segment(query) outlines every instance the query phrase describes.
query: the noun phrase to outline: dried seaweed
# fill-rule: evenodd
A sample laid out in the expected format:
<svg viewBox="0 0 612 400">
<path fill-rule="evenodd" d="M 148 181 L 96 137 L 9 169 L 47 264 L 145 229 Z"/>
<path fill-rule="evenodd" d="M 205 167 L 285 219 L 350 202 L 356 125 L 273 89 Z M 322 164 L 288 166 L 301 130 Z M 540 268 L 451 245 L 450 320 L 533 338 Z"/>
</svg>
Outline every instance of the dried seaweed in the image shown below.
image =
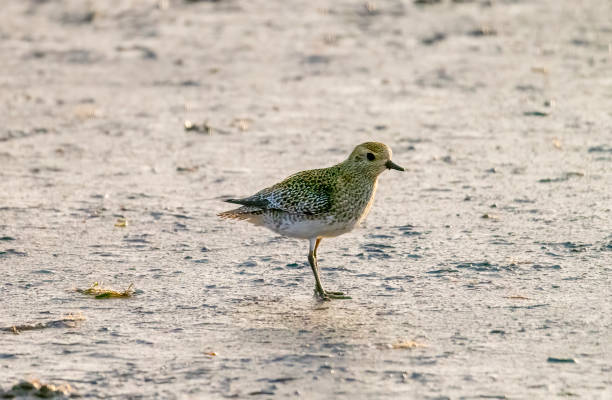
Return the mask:
<svg viewBox="0 0 612 400">
<path fill-rule="evenodd" d="M 0 332 L 1 331 L 7 332 L 15 334 L 20 334 L 21 332 L 35 330 L 40 330 L 48 328 L 75 328 L 79 322 L 85 320 L 84 316 L 80 314 L 70 314 L 60 319 L 43 322 L 41 322 L 34 324 L 30 324 L 14 325 L 0 328 Z"/>
<path fill-rule="evenodd" d="M 57 397 L 61 398 L 72 397 L 80 397 L 74 391 L 74 389 L 67 383 L 59 385 L 49 384 L 44 384 L 37 380 L 23 380 L 13 386 L 10 390 L 6 391 L 0 390 L 0 398 L 13 398 L 17 397 L 32 398 L 52 398 Z"/>
</svg>

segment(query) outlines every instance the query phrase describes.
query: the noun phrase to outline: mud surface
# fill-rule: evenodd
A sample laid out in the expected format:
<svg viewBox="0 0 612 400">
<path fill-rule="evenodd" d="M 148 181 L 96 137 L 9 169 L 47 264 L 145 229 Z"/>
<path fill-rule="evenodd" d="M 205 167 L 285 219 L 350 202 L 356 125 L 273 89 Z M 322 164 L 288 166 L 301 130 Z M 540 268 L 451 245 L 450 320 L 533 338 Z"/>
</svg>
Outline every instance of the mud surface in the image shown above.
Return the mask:
<svg viewBox="0 0 612 400">
<path fill-rule="evenodd" d="M 0 327 L 43 326 L 16 334 L 9 329 L 0 332 L 0 387 L 6 389 L 25 378 L 70 385 L 84 397 L 153 398 L 492 398 L 525 399 L 565 397 L 608 400 L 612 395 L 612 229 L 612 3 L 608 1 L 387 1 L 383 2 L 155 1 L 7 1 L 0 15 Z M 381 177 L 376 203 L 364 227 L 338 239 L 324 240 L 318 252 L 325 286 L 348 291 L 354 300 L 322 303 L 313 297 L 313 278 L 306 259 L 307 242 L 282 238 L 262 229 L 218 219 L 215 214 L 228 208 L 219 198 L 248 195 L 296 171 L 330 165 L 343 160 L 356 144 L 368 140 L 383 141 L 393 148 L 395 162 L 408 168 L 408 173 L 388 172 Z M 98 299 L 75 292 L 97 282 L 122 290 L 134 283 L 136 291 L 131 298 Z M 67 315 L 83 315 L 80 324 L 56 326 Z"/>
</svg>

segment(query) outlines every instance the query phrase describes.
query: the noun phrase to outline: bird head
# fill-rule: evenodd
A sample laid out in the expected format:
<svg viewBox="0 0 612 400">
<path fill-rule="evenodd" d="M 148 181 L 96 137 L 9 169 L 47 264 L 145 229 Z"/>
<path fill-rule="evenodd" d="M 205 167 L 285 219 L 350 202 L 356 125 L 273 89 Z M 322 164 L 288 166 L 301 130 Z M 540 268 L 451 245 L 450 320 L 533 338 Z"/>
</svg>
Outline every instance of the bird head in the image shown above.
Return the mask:
<svg viewBox="0 0 612 400">
<path fill-rule="evenodd" d="M 346 162 L 352 166 L 374 177 L 385 171 L 387 169 L 393 169 L 401 171 L 404 171 L 405 169 L 391 161 L 392 153 L 391 148 L 382 143 L 374 142 L 367 142 L 356 146 Z"/>
</svg>

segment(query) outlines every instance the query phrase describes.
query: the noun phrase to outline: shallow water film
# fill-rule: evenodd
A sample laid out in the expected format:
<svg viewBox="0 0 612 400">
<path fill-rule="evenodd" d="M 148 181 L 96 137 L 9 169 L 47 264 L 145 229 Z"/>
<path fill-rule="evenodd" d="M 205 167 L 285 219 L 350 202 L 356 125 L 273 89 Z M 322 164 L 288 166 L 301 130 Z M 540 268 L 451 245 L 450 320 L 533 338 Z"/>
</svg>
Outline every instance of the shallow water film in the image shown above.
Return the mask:
<svg viewBox="0 0 612 400">
<path fill-rule="evenodd" d="M 0 389 L 17 398 L 48 397 L 202 399 L 230 398 L 377 399 L 612 399 L 612 3 L 608 1 L 509 0 L 326 2 L 135 0 L 5 0 L 0 17 Z M 383 172 L 373 209 L 362 227 L 335 239 L 324 239 L 318 252 L 324 287 L 348 292 L 353 299 L 322 302 L 313 295 L 314 281 L 307 259 L 308 241 L 284 238 L 246 223 L 219 219 L 215 214 L 232 208 L 222 199 L 247 196 L 300 170 L 330 166 L 345 159 L 356 144 L 371 140 L 387 143 L 393 150 L 393 160 L 408 170 Z"/>
</svg>

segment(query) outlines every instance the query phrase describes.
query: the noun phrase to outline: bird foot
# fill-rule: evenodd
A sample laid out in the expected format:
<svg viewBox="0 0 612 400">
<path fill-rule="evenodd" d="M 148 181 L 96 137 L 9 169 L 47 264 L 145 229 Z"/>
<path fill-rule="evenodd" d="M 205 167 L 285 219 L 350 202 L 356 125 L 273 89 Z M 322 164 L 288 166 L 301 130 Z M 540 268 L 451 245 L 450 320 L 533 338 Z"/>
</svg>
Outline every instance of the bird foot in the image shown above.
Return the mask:
<svg viewBox="0 0 612 400">
<path fill-rule="evenodd" d="M 325 292 L 325 294 L 328 300 L 331 299 L 352 299 L 352 297 L 344 295 L 343 292 Z"/>
<path fill-rule="evenodd" d="M 317 294 L 321 299 L 325 301 L 329 301 L 333 299 L 352 299 L 352 297 L 348 296 L 345 295 L 344 292 L 330 291 L 326 291 L 324 290 L 320 291 L 315 288 L 315 294 Z"/>
</svg>

